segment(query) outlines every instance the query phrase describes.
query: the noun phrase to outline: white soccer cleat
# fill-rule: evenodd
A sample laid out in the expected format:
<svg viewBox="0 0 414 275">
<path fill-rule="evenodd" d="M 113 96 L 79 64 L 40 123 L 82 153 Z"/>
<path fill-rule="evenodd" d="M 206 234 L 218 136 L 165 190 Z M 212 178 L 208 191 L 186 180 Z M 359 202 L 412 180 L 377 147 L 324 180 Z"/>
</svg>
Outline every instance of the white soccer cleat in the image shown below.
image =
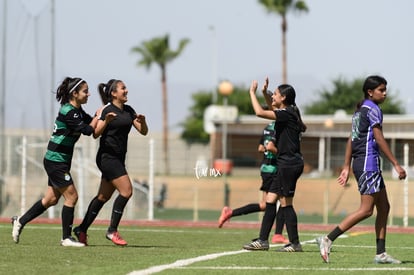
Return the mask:
<svg viewBox="0 0 414 275">
<path fill-rule="evenodd" d="M 317 237 L 316 241 L 319 247 L 320 251 L 320 255 L 323 260 L 325 263 L 329 263 L 329 256 L 332 244 L 332 242 L 327 236 Z"/>
<path fill-rule="evenodd" d="M 11 218 L 12 228 L 12 237 L 14 242 L 17 243 L 19 242 L 19 237 L 21 233 L 23 227 L 19 220 L 20 217 L 16 216 L 14 216 Z"/>
<path fill-rule="evenodd" d="M 84 247 L 85 245 L 86 244 L 76 241 L 76 239 L 72 237 L 69 237 L 63 240 L 61 240 L 61 245 L 67 247 Z"/>
<path fill-rule="evenodd" d="M 375 256 L 374 261 L 374 263 L 381 264 L 399 264 L 403 263 L 401 261 L 396 259 L 389 255 L 385 252 L 381 254 Z"/>
</svg>

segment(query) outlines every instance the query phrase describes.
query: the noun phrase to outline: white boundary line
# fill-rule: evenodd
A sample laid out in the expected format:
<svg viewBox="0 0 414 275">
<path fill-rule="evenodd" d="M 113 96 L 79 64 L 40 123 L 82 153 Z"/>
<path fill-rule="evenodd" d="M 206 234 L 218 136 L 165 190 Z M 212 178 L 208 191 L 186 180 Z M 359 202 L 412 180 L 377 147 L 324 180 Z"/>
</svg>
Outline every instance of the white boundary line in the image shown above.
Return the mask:
<svg viewBox="0 0 414 275">
<path fill-rule="evenodd" d="M 197 262 L 215 259 L 223 256 L 234 255 L 248 252 L 252 251 L 242 249 L 244 250 L 231 251 L 218 253 L 209 254 L 193 258 L 178 260 L 173 263 L 155 266 L 149 268 L 128 273 L 128 275 L 144 275 L 151 274 L 163 271 L 169 269 L 183 268 L 187 266 Z M 315 239 L 311 239 L 312 240 L 305 241 L 300 243 L 303 244 L 316 243 Z M 270 247 L 276 247 L 281 245 L 270 245 Z"/>
<path fill-rule="evenodd" d="M 130 272 L 126 275 L 147 275 L 156 273 L 164 271 L 168 269 L 209 270 L 286 270 L 309 271 L 414 271 L 414 268 L 396 267 L 386 267 L 382 268 L 378 267 L 369 268 L 335 268 L 325 267 L 317 268 L 295 267 L 288 266 L 284 267 L 251 267 L 247 266 L 233 267 L 235 266 L 227 267 L 186 267 L 192 264 L 198 262 L 215 259 L 220 257 L 239 254 L 253 251 L 242 250 L 232 251 L 217 253 L 209 254 L 192 258 L 178 260 L 170 264 L 167 264 L 149 267 L 150 268 Z M 313 239 L 301 242 L 301 244 L 313 244 L 317 241 L 313 238 Z M 344 238 L 348 237 L 348 235 L 343 235 L 340 237 Z M 270 247 L 276 247 L 281 245 L 270 245 Z"/>
<path fill-rule="evenodd" d="M 251 252 L 247 250 L 239 250 L 237 251 L 232 251 L 219 253 L 209 254 L 192 258 L 180 260 L 175 261 L 174 263 L 156 266 L 151 267 L 146 269 L 135 271 L 127 274 L 131 275 L 144 275 L 151 274 L 163 271 L 168 269 L 179 268 L 198 262 L 202 261 L 215 259 L 224 256 L 233 255 L 247 252 Z"/>
</svg>

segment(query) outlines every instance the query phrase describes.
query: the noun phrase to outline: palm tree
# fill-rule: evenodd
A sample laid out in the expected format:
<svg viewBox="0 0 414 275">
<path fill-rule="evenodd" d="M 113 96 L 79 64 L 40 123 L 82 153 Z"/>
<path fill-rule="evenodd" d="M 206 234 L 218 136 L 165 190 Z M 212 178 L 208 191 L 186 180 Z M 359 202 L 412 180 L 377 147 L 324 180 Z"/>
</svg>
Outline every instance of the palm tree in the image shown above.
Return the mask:
<svg viewBox="0 0 414 275">
<path fill-rule="evenodd" d="M 154 63 L 158 64 L 161 70 L 162 97 L 163 129 L 163 147 L 165 174 L 170 174 L 168 151 L 168 123 L 167 88 L 166 65 L 180 55 L 183 50 L 189 41 L 188 39 L 184 39 L 180 40 L 178 48 L 176 51 L 171 50 L 169 46 L 169 35 L 167 34 L 161 37 L 156 37 L 150 40 L 142 42 L 143 45 L 132 48 L 132 52 L 140 53 L 141 57 L 137 64 L 139 66 L 145 66 L 149 70 L 152 64 Z"/>
<path fill-rule="evenodd" d="M 263 5 L 269 13 L 275 13 L 281 16 L 282 20 L 281 24 L 282 34 L 282 79 L 283 83 L 287 83 L 287 49 L 286 42 L 287 24 L 287 20 L 286 16 L 289 11 L 302 12 L 308 12 L 309 10 L 305 2 L 300 0 L 259 0 L 259 3 Z"/>
</svg>

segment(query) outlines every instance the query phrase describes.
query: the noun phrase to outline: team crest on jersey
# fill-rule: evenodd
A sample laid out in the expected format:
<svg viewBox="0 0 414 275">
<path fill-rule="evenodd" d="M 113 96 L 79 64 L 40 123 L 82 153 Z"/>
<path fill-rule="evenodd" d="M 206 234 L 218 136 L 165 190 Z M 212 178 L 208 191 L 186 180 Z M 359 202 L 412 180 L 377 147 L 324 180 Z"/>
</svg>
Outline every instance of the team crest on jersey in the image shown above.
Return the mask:
<svg viewBox="0 0 414 275">
<path fill-rule="evenodd" d="M 69 181 L 71 178 L 70 174 L 66 173 L 65 173 L 64 177 L 66 181 Z"/>
</svg>

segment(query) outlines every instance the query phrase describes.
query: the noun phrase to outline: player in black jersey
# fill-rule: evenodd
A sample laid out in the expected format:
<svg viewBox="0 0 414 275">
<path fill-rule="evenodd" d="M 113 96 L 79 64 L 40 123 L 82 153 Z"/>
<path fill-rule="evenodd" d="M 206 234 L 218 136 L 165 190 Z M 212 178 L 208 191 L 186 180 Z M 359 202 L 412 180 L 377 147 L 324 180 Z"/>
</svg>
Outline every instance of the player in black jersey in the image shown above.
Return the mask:
<svg viewBox="0 0 414 275">
<path fill-rule="evenodd" d="M 244 215 L 265 210 L 266 204 L 266 197 L 274 176 L 275 176 L 277 169 L 276 163 L 277 149 L 274 145 L 276 143 L 274 129 L 275 127 L 274 120 L 264 128 L 259 142 L 258 149 L 259 152 L 263 153 L 263 158 L 260 167 L 260 172 L 262 183 L 260 189 L 262 192 L 262 200 L 258 203 L 250 203 L 232 210 L 229 206 L 224 206 L 218 221 L 218 227 L 221 228 L 226 221 L 233 217 Z M 276 225 L 275 234 L 272 238 L 272 243 L 288 243 L 288 241 L 282 234 L 284 224 L 284 220 L 279 211 L 276 218 Z"/>
<path fill-rule="evenodd" d="M 105 104 L 95 132 L 100 136 L 101 133 L 100 144 L 96 159 L 96 163 L 102 174 L 101 181 L 97 196 L 92 199 L 82 222 L 78 227 L 74 228 L 74 232 L 79 241 L 87 245 L 87 231 L 89 227 L 94 221 L 102 207 L 111 197 L 116 189 L 119 193 L 113 204 L 112 214 L 109 227 L 106 233 L 106 238 L 112 241 L 114 244 L 123 246 L 128 244 L 120 235 L 118 231 L 118 227 L 125 207 L 129 199 L 132 195 L 132 185 L 125 167 L 125 160 L 127 151 L 128 135 L 132 126 L 142 135 L 146 135 L 148 131 L 146 120 L 144 115 L 136 113 L 132 107 L 126 104 L 128 91 L 123 81 L 112 79 L 106 84 L 102 83 L 97 87 Z M 105 120 L 105 115 L 109 113 L 115 113 L 116 117 L 113 121 L 109 122 Z"/>
<path fill-rule="evenodd" d="M 285 84 L 279 85 L 272 95 L 272 105 L 274 110 L 264 110 L 257 99 L 256 94 L 258 83 L 254 80 L 251 85 L 250 90 L 251 101 L 256 115 L 260 117 L 275 120 L 275 133 L 276 147 L 278 151 L 276 163 L 278 169 L 267 194 L 265 213 L 263 217 L 259 237 L 250 243 L 243 246 L 244 249 L 251 250 L 269 250 L 268 238 L 276 215 L 276 201 L 279 200 L 281 205 L 279 209 L 284 217 L 290 243 L 281 248 L 279 252 L 298 252 L 302 251 L 297 228 L 297 216 L 293 206 L 293 199 L 297 181 L 303 171 L 304 163 L 300 148 L 301 134 L 307 129 L 301 118 L 300 112 L 295 102 L 296 94 L 294 89 L 291 85 Z M 268 79 L 266 78 L 263 90 L 267 90 L 268 84 Z"/>
<path fill-rule="evenodd" d="M 13 240 L 18 244 L 20 235 L 24 226 L 29 222 L 40 215 L 49 207 L 57 204 L 61 196 L 65 197 L 61 215 L 62 221 L 62 236 L 61 245 L 79 247 L 84 246 L 84 244 L 76 241 L 72 236 L 71 232 L 74 216 L 74 208 L 78 199 L 78 195 L 70 172 L 73 152 L 75 144 L 78 140 L 81 134 L 90 135 L 94 132 L 98 119 L 90 116 L 82 109 L 81 105 L 87 103 L 90 94 L 88 88 L 87 82 L 80 78 L 74 78 L 66 77 L 57 89 L 56 98 L 61 105 L 58 115 L 55 121 L 53 132 L 48 144 L 47 151 L 44 158 L 44 167 L 48 175 L 48 187 L 42 199 L 38 201 L 25 213 L 21 217 L 15 216 L 12 219 L 13 228 L 12 233 Z"/>
</svg>

